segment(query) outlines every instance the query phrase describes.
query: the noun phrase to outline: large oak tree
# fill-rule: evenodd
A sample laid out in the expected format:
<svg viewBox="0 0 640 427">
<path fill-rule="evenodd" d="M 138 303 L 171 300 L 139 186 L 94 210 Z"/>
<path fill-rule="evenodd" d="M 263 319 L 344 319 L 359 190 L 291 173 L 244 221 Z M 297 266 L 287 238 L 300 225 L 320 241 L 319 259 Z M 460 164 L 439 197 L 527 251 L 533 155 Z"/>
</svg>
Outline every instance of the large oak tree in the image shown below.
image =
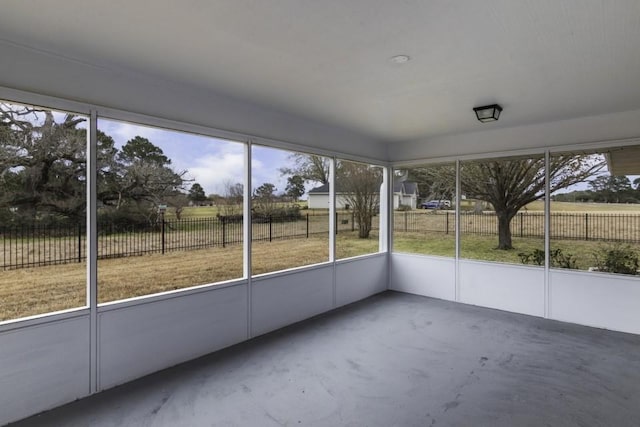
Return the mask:
<svg viewBox="0 0 640 427">
<path fill-rule="evenodd" d="M 513 249 L 510 225 L 513 218 L 520 210 L 530 203 L 545 198 L 545 157 L 533 157 L 529 158 L 516 158 L 462 162 L 460 175 L 462 192 L 467 198 L 488 202 L 493 206 L 498 222 L 498 249 Z M 551 157 L 549 168 L 549 185 L 551 194 L 557 191 L 588 180 L 602 170 L 604 162 L 601 156 L 586 154 L 575 155 L 567 154 Z M 416 171 L 427 182 L 431 182 L 434 188 L 444 188 L 455 182 L 455 167 L 448 165 L 446 166 L 433 166 Z"/>
</svg>

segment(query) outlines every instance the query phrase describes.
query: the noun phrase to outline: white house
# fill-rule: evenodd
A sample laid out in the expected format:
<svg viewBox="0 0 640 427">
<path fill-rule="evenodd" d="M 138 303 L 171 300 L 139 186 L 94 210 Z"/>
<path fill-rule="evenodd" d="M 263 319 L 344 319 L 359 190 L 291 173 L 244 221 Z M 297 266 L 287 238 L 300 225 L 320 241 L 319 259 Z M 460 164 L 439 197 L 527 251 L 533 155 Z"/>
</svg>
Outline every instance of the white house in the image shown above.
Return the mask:
<svg viewBox="0 0 640 427">
<path fill-rule="evenodd" d="M 393 208 L 396 209 L 401 205 L 406 205 L 411 207 L 411 209 L 416 209 L 418 196 L 418 188 L 416 182 L 398 182 L 394 183 L 393 196 Z M 329 209 L 329 184 L 325 184 L 309 191 L 308 196 L 308 205 L 309 209 Z M 349 202 L 344 192 L 336 191 L 336 209 L 349 209 Z"/>
<path fill-rule="evenodd" d="M 311 189 L 308 194 L 308 209 L 329 209 L 329 184 L 327 183 L 315 188 Z M 348 209 L 349 203 L 346 198 L 343 192 L 336 192 L 336 209 Z"/>
<path fill-rule="evenodd" d="M 402 182 L 395 182 L 393 190 L 393 209 L 396 209 L 400 207 L 400 205 L 408 206 L 412 209 L 417 209 L 417 202 L 419 193 L 417 183 L 408 181 L 404 181 Z"/>
</svg>

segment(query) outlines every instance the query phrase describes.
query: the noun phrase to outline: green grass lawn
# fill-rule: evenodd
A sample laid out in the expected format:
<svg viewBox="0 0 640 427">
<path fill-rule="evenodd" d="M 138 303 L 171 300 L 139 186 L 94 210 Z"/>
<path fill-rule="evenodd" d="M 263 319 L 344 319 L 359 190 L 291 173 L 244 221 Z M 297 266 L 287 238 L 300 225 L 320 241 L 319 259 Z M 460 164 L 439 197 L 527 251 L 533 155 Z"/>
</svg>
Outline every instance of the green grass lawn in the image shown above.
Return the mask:
<svg viewBox="0 0 640 427">
<path fill-rule="evenodd" d="M 532 253 L 535 249 L 544 250 L 544 240 L 537 238 L 513 238 L 513 250 L 497 250 L 497 236 L 468 235 L 461 235 L 460 258 L 517 264 L 523 265 L 519 253 Z M 454 236 L 441 233 L 394 233 L 394 251 L 400 252 L 451 257 L 455 257 L 455 243 Z M 565 256 L 570 256 L 576 260 L 576 268 L 586 270 L 596 265 L 596 256 L 604 249 L 608 249 L 615 245 L 610 242 L 602 241 L 567 240 L 551 240 L 551 250 L 560 249 Z M 628 247 L 640 254 L 640 244 L 627 244 L 621 243 L 621 247 Z"/>
<path fill-rule="evenodd" d="M 536 249 L 543 249 L 544 244 L 542 239 L 513 238 L 513 242 L 515 249 L 506 251 L 497 249 L 497 236 L 463 235 L 461 239 L 461 258 L 480 260 L 522 264 L 518 252 L 530 252 Z M 438 233 L 394 233 L 394 251 L 401 252 L 442 256 L 455 257 L 455 236 L 450 234 Z"/>
</svg>

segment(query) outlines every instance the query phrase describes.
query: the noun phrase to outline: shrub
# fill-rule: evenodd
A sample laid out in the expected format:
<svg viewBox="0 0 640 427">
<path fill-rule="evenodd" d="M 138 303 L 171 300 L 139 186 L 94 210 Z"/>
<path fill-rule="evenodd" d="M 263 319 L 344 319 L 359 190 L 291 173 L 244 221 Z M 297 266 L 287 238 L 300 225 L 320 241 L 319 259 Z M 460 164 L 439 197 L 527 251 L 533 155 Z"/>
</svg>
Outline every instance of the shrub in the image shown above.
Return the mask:
<svg viewBox="0 0 640 427">
<path fill-rule="evenodd" d="M 538 249 L 534 249 L 532 253 L 526 253 L 522 252 L 518 254 L 523 264 L 532 264 L 540 266 L 544 265 L 545 259 L 545 251 Z"/>
<path fill-rule="evenodd" d="M 400 204 L 396 210 L 399 211 L 412 211 L 411 206 L 402 204 Z"/>
<path fill-rule="evenodd" d="M 556 267 L 570 269 L 577 269 L 577 261 L 573 254 L 564 254 L 560 248 L 550 251 L 550 262 L 551 266 Z M 520 253 L 518 254 L 523 264 L 532 264 L 540 266 L 543 266 L 545 262 L 545 250 L 535 249 L 530 253 Z"/>
<path fill-rule="evenodd" d="M 288 205 L 290 206 L 274 207 L 266 211 L 261 209 L 254 209 L 252 215 L 252 222 L 293 222 L 302 219 L 302 215 L 300 211 L 300 205 Z"/>
<path fill-rule="evenodd" d="M 98 213 L 98 219 L 100 234 L 106 234 L 117 233 L 125 231 L 140 231 L 155 227 L 159 228 L 159 214 L 155 211 L 150 210 L 146 212 L 128 206 L 124 206 L 119 209 L 109 208 L 100 209 Z"/>
<path fill-rule="evenodd" d="M 630 245 L 616 244 L 606 246 L 602 247 L 594 253 L 595 265 L 598 271 L 605 272 L 633 275 L 637 275 L 640 261 L 638 255 Z"/>
</svg>

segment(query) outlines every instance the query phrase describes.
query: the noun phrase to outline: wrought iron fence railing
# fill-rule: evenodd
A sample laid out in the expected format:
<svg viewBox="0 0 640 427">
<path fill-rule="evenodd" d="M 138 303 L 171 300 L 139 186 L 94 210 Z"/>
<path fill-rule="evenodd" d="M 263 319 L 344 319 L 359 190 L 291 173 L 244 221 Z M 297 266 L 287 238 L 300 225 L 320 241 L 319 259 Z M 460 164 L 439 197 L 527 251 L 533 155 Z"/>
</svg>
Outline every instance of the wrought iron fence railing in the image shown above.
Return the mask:
<svg viewBox="0 0 640 427">
<path fill-rule="evenodd" d="M 103 259 L 219 247 L 223 248 L 243 243 L 243 222 L 241 218 L 190 218 L 161 220 L 154 224 L 142 225 L 128 225 L 98 222 L 98 258 Z M 37 224 L 32 226 L 0 227 L 0 261 L 4 270 L 84 261 L 86 257 L 86 224 L 46 226 Z M 601 240 L 640 243 L 640 214 L 576 213 L 551 213 L 550 218 L 550 238 L 561 240 Z M 260 241 L 305 238 L 329 233 L 329 214 L 306 213 L 298 217 L 287 217 L 265 216 L 252 218 L 252 241 Z M 432 232 L 455 235 L 455 213 L 451 211 L 405 212 L 393 212 L 393 229 L 397 232 Z M 460 213 L 460 232 L 484 235 L 498 235 L 498 222 L 495 213 L 484 212 L 480 214 Z M 511 220 L 511 231 L 513 237 L 544 237 L 544 214 L 540 212 L 520 212 Z M 335 220 L 337 233 L 358 230 L 357 219 L 353 212 L 339 212 Z M 373 220 L 373 230 L 378 229 L 378 216 Z"/>
</svg>

